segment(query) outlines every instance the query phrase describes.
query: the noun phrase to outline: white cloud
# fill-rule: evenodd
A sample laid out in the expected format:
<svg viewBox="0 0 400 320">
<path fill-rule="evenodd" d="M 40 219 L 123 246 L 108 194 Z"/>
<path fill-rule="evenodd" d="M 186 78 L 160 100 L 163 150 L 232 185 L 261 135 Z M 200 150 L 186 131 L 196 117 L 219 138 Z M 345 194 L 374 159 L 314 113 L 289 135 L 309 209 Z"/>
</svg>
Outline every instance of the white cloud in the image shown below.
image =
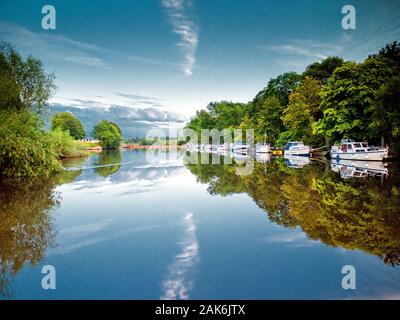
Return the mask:
<svg viewBox="0 0 400 320">
<path fill-rule="evenodd" d="M 271 51 L 285 55 L 297 56 L 301 57 L 317 59 L 321 60 L 333 55 L 338 55 L 342 50 L 342 46 L 338 45 L 334 45 L 326 43 L 317 42 L 312 40 L 301 40 L 297 39 L 285 44 L 261 46 L 264 48 Z"/>
<path fill-rule="evenodd" d="M 182 0 L 163 0 L 162 3 L 167 12 L 168 17 L 171 23 L 173 28 L 173 32 L 180 36 L 181 40 L 178 45 L 184 53 L 184 61 L 182 65 L 182 71 L 187 75 L 192 75 L 196 62 L 196 51 L 198 44 L 199 40 L 198 31 L 198 27 L 190 18 L 186 11 L 186 7 L 190 5 L 190 1 Z"/>
<path fill-rule="evenodd" d="M 85 43 L 68 38 L 61 35 L 48 33 L 36 33 L 16 24 L 0 21 L 0 36 L 14 45 L 24 54 L 28 54 L 33 55 L 47 62 L 47 60 L 56 61 L 62 61 L 80 65 L 102 68 L 108 70 L 112 69 L 104 60 L 97 55 L 97 54 L 105 51 L 103 49 L 95 45 Z"/>
</svg>

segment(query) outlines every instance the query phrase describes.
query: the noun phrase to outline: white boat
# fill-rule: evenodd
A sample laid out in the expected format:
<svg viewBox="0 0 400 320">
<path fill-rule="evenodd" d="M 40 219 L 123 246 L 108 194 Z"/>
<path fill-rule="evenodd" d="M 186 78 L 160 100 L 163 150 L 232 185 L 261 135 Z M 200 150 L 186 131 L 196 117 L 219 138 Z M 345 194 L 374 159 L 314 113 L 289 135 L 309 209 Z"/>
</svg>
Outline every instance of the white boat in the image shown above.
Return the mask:
<svg viewBox="0 0 400 320">
<path fill-rule="evenodd" d="M 265 143 L 266 142 L 262 143 L 257 143 L 255 147 L 256 154 L 257 153 L 269 153 L 271 149 L 271 147 L 269 143 Z"/>
<path fill-rule="evenodd" d="M 369 146 L 367 142 L 356 142 L 352 139 L 343 139 L 339 145 L 332 146 L 330 154 L 332 159 L 343 159 L 361 161 L 382 161 L 383 159 L 388 157 L 388 148 L 384 148 Z"/>
<path fill-rule="evenodd" d="M 310 155 L 311 151 L 311 147 L 309 146 L 303 145 L 305 144 L 301 141 L 297 141 L 293 142 L 288 142 L 284 150 L 284 154 L 286 155 L 303 156 L 307 157 Z"/>
<path fill-rule="evenodd" d="M 311 163 L 311 161 L 308 155 L 306 156 L 289 155 L 285 154 L 284 156 L 286 165 L 290 168 L 301 168 Z"/>
</svg>

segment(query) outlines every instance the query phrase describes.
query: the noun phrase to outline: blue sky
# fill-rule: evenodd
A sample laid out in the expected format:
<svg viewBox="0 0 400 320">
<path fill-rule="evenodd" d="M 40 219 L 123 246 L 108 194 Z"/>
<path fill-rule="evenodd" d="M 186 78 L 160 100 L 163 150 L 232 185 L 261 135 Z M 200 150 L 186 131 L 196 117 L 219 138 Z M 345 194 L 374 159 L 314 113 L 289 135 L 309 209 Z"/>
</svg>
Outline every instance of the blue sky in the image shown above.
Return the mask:
<svg viewBox="0 0 400 320">
<path fill-rule="evenodd" d="M 400 5 L 398 1 L 386 0 L 381 1 L 289 0 L 276 1 L 260 0 L 241 1 L 237 0 L 117 0 L 113 1 L 95 0 L 66 1 L 2 0 L 0 4 L 0 37 L 10 41 L 25 55 L 31 54 L 43 60 L 47 70 L 55 72 L 58 89 L 52 101 L 56 103 L 68 105 L 79 105 L 92 108 L 116 105 L 153 112 L 175 114 L 176 121 L 193 115 L 195 111 L 206 106 L 211 101 L 228 100 L 245 102 L 251 100 L 270 78 L 287 71 L 303 71 L 308 64 L 330 55 L 338 55 L 348 59 L 360 61 L 390 41 L 400 40 Z M 41 25 L 41 7 L 47 4 L 54 5 L 57 11 L 57 30 L 42 30 Z M 357 30 L 343 30 L 341 26 L 342 6 L 352 4 L 357 10 Z"/>
</svg>

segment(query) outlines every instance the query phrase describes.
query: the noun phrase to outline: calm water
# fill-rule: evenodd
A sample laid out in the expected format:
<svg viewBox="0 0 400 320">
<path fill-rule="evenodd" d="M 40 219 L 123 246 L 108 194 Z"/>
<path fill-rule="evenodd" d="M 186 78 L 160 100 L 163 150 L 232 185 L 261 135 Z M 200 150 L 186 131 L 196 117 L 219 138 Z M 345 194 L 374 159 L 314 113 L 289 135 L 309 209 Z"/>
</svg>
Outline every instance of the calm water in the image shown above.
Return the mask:
<svg viewBox="0 0 400 320">
<path fill-rule="evenodd" d="M 65 162 L 68 171 L 53 179 L 1 183 L 0 206 L 0 293 L 2 298 L 21 299 L 99 299 L 108 298 L 131 299 L 294 299 L 400 298 L 400 186 L 399 169 L 388 166 L 388 175 L 382 174 L 385 168 L 370 167 L 371 171 L 359 170 L 347 164 L 322 161 L 305 161 L 262 158 L 257 162 L 251 175 L 241 176 L 235 175 L 235 165 L 185 165 L 182 160 L 183 152 L 163 154 L 163 158 L 149 164 L 143 151 L 125 151 L 112 153 L 94 154 L 88 158 Z M 56 267 L 57 289 L 46 291 L 41 288 L 42 268 L 45 264 Z M 357 290 L 342 290 L 343 265 L 353 265 L 356 269 Z"/>
</svg>

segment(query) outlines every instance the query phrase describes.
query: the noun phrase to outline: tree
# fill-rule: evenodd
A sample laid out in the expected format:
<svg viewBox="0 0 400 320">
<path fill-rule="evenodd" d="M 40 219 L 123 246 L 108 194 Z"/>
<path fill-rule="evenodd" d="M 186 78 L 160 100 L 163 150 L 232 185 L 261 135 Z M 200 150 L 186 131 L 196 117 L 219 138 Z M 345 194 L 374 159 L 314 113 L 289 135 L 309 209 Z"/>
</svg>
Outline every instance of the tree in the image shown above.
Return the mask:
<svg viewBox="0 0 400 320">
<path fill-rule="evenodd" d="M 372 117 L 375 111 L 375 105 L 376 93 L 379 88 L 390 80 L 395 74 L 395 69 L 388 64 L 388 60 L 379 58 L 369 58 L 365 62 L 358 64 L 354 62 L 345 63 L 342 67 L 337 68 L 322 91 L 321 96 L 322 100 L 321 105 L 323 112 L 323 118 L 316 123 L 315 128 L 315 133 L 323 135 L 328 138 L 337 141 L 345 137 L 357 139 L 376 139 L 380 136 L 376 129 L 372 124 Z"/>
<path fill-rule="evenodd" d="M 30 57 L 24 60 L 18 52 L 7 42 L 1 41 L 0 46 L 0 98 L 1 104 L 0 108 L 16 110 L 27 109 L 40 113 L 45 112 L 48 100 L 55 88 L 54 81 L 54 74 L 46 74 L 40 60 Z"/>
<path fill-rule="evenodd" d="M 322 140 L 314 135 L 312 129 L 317 119 L 322 118 L 322 113 L 320 110 L 320 101 L 321 103 L 320 93 L 322 86 L 319 81 L 307 76 L 295 90 L 290 94 L 288 107 L 283 112 L 282 120 L 286 128 L 290 133 L 285 134 L 292 140 L 303 140 L 307 143 L 318 143 Z"/>
<path fill-rule="evenodd" d="M 53 131 L 57 128 L 61 129 L 61 130 L 69 132 L 70 135 L 75 139 L 81 139 L 85 138 L 85 130 L 82 124 L 78 118 L 70 112 L 61 112 L 55 114 L 52 119 L 51 128 Z"/>
<path fill-rule="evenodd" d="M 283 107 L 281 104 L 279 99 L 275 96 L 272 96 L 267 98 L 261 106 L 259 111 L 254 118 L 256 126 L 256 139 L 259 140 L 266 135 L 267 142 L 273 143 L 276 141 L 279 135 L 284 129 L 283 123 L 281 117 L 282 117 Z"/>
<path fill-rule="evenodd" d="M 121 129 L 114 123 L 110 122 L 106 120 L 102 120 L 93 128 L 93 137 L 97 139 L 101 142 L 103 148 L 108 149 L 118 149 L 121 143 L 122 139 Z"/>
<path fill-rule="evenodd" d="M 254 100 L 256 112 L 257 112 L 258 106 L 261 106 L 265 100 L 273 96 L 277 97 L 279 101 L 282 106 L 286 106 L 288 103 L 290 94 L 294 89 L 300 83 L 302 76 L 294 72 L 287 72 L 269 80 L 267 86 L 257 94 Z"/>
<path fill-rule="evenodd" d="M 396 68 L 400 69 L 400 43 L 396 41 L 386 45 L 384 48 L 380 49 L 379 53 L 377 54 L 371 55 L 370 58 L 385 58 L 391 60 L 396 66 Z"/>
<path fill-rule="evenodd" d="M 44 123 L 40 115 L 45 111 L 48 99 L 54 88 L 53 82 L 54 76 L 45 73 L 39 60 L 29 57 L 25 61 L 11 45 L 5 42 L 0 42 L 0 144 L 0 177 L 22 177 L 47 176 L 62 169 L 50 134 L 44 130 Z"/>
<path fill-rule="evenodd" d="M 391 146 L 392 150 L 398 151 L 400 148 L 400 82 L 400 76 L 394 76 L 389 82 L 382 85 L 376 92 L 376 99 L 374 103 L 374 112 L 372 117 L 373 121 L 371 127 L 381 134 L 382 139 L 382 144 L 387 143 Z"/>
<path fill-rule="evenodd" d="M 321 83 L 325 84 L 327 83 L 329 78 L 337 68 L 342 66 L 344 62 L 343 58 L 337 57 L 328 57 L 322 61 L 313 63 L 308 66 L 303 74 L 303 78 L 310 77 L 320 81 Z"/>
</svg>

